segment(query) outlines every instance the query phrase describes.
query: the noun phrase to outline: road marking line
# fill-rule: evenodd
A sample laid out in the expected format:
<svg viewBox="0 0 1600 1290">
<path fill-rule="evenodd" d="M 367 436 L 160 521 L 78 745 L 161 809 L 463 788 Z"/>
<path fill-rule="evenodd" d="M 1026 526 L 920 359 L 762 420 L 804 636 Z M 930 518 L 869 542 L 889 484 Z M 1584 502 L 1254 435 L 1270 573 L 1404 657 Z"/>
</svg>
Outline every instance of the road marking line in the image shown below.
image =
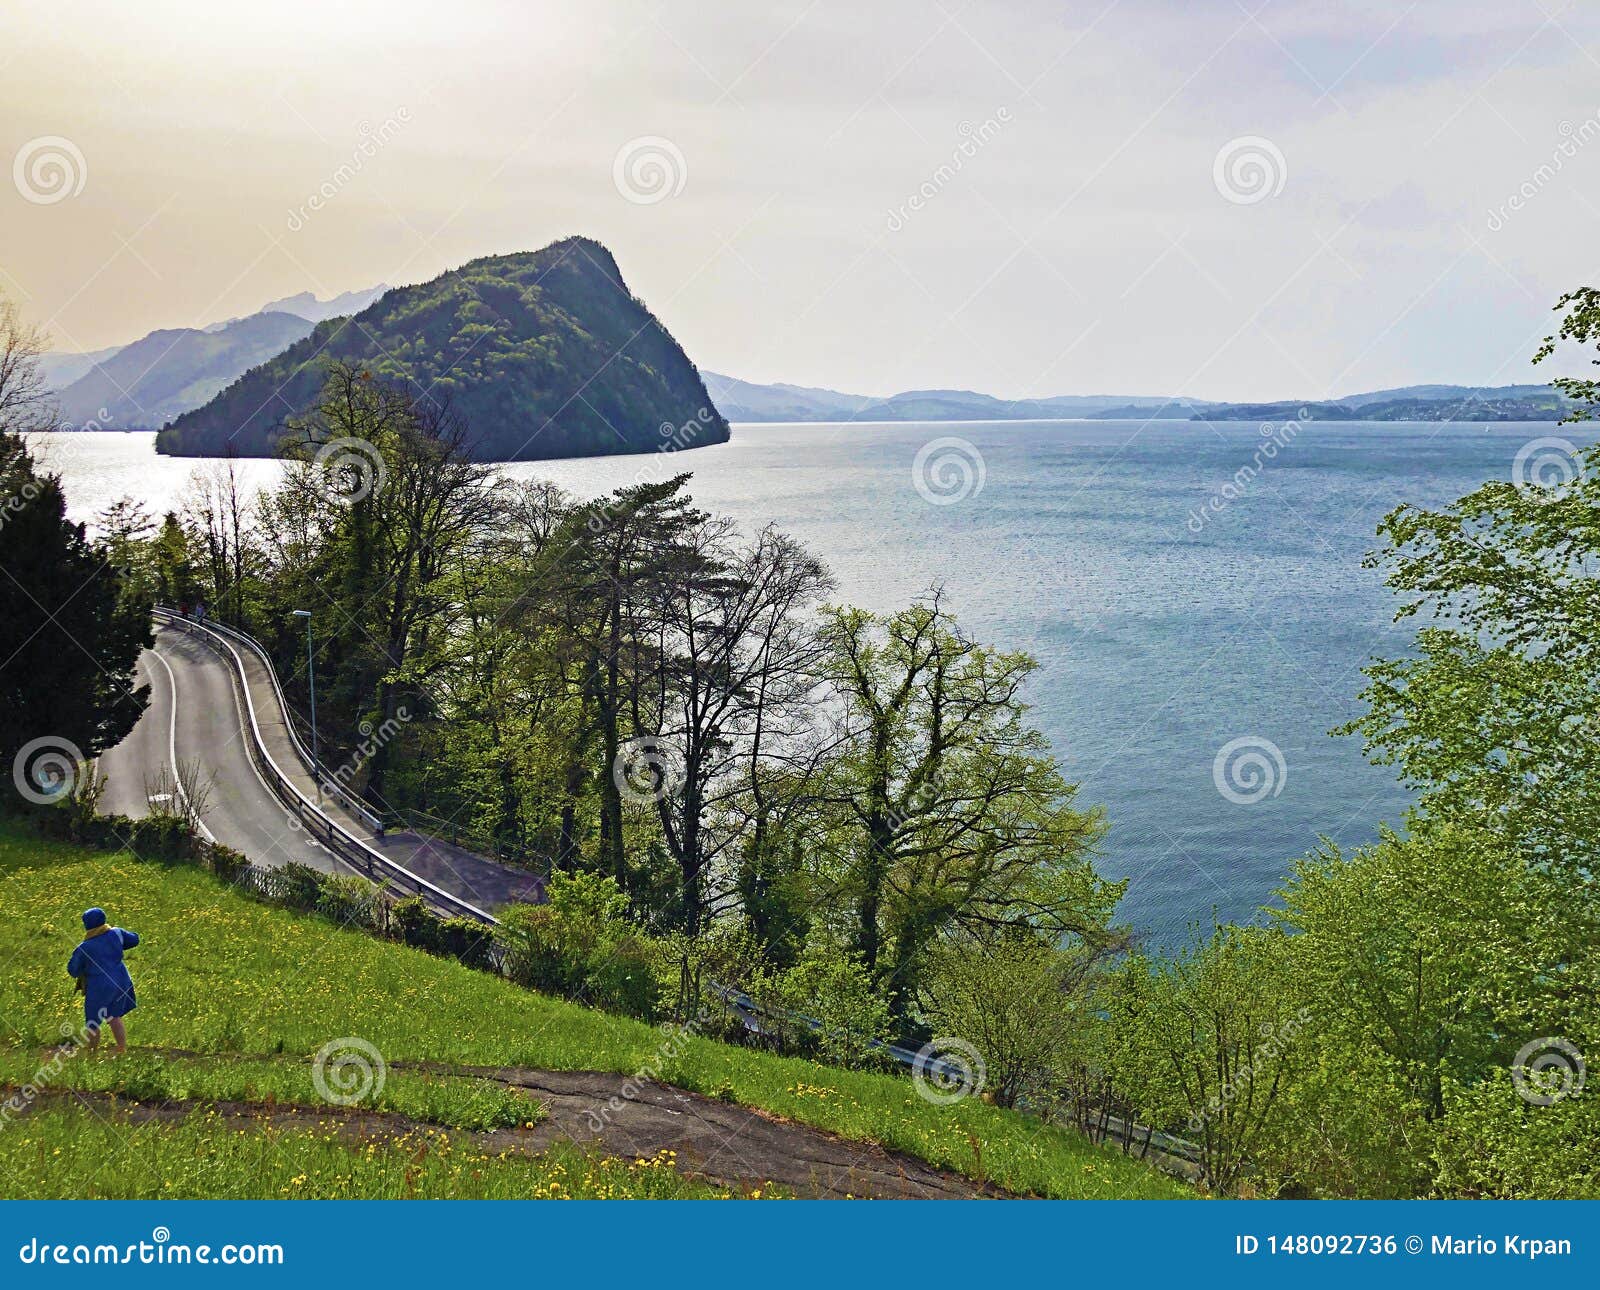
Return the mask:
<svg viewBox="0 0 1600 1290">
<path fill-rule="evenodd" d="M 167 673 L 172 697 L 169 732 L 169 754 L 172 766 L 176 791 L 186 809 L 194 819 L 197 826 L 207 841 L 216 845 L 217 839 L 205 822 L 191 806 L 188 795 L 182 783 L 176 748 L 176 725 L 178 706 L 178 690 L 176 676 L 171 666 L 153 646 L 150 653 L 160 662 Z"/>
</svg>

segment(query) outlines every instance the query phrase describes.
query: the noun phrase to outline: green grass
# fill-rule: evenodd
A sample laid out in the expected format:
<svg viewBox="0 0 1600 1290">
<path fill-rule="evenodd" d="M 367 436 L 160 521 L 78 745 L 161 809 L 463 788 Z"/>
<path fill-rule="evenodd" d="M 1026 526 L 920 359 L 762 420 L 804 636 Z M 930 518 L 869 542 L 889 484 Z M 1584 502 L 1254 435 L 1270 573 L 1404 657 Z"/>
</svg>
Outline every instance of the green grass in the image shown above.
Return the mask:
<svg viewBox="0 0 1600 1290">
<path fill-rule="evenodd" d="M 312 1067 L 303 1057 L 271 1057 L 260 1060 L 232 1055 L 204 1058 L 172 1057 L 133 1051 L 121 1058 L 79 1050 L 71 1059 L 51 1064 L 41 1081 L 41 1056 L 34 1051 L 0 1047 L 0 1085 L 18 1089 L 34 1082 L 53 1089 L 116 1093 L 140 1101 L 266 1102 L 315 1108 L 328 1106 L 314 1085 Z M 466 1077 L 387 1071 L 380 1087 L 359 1101 L 363 1108 L 392 1113 L 433 1125 L 471 1131 L 533 1124 L 544 1118 L 544 1108 L 535 1098 L 491 1081 Z"/>
<path fill-rule="evenodd" d="M 876 1142 L 1017 1192 L 1064 1198 L 1170 1198 L 1194 1194 L 1189 1189 L 1116 1151 L 1094 1146 L 1075 1134 L 971 1098 L 951 1106 L 931 1106 L 901 1077 L 841 1070 L 694 1037 L 669 1039 L 650 1026 L 531 993 L 459 964 L 248 900 L 196 868 L 150 864 L 37 839 L 0 822 L 0 1050 L 8 1073 L 47 1052 L 82 1009 L 64 967 L 79 938 L 81 909 L 97 903 L 144 939 L 129 957 L 140 1004 L 128 1020 L 131 1045 L 212 1054 L 280 1055 L 303 1062 L 331 1041 L 354 1036 L 375 1045 L 387 1061 L 632 1072 L 655 1068 L 663 1081 L 735 1101 L 854 1139 Z M 190 1078 L 211 1097 L 230 1097 L 264 1074 L 219 1062 L 207 1073 L 194 1062 L 159 1078 Z M 410 1081 L 393 1072 L 397 1099 L 414 1096 Z"/>
<path fill-rule="evenodd" d="M 0 1131 L 0 1179 L 6 1180 L 8 1197 L 21 1199 L 286 1198 L 323 1199 L 502 1199 L 715 1198 L 745 1195 L 683 1177 L 666 1155 L 645 1161 L 601 1158 L 560 1146 L 537 1158 L 485 1154 L 439 1130 L 423 1130 L 391 1141 L 355 1144 L 326 1129 L 283 1129 L 264 1124 L 243 1127 L 214 1113 L 202 1113 L 178 1124 L 135 1124 L 124 1115 L 105 1116 L 81 1106 L 42 1107 Z"/>
</svg>

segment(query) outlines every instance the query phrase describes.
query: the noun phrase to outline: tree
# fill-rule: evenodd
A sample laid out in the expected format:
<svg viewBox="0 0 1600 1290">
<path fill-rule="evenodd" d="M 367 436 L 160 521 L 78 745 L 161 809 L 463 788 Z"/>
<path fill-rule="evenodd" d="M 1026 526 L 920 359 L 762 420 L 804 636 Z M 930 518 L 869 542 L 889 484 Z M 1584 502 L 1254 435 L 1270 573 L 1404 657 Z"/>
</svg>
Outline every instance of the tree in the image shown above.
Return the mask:
<svg viewBox="0 0 1600 1290">
<path fill-rule="evenodd" d="M 164 604 L 175 608 L 192 606 L 200 593 L 201 584 L 191 558 L 189 536 L 175 512 L 168 511 L 154 540 L 153 558 L 157 598 Z"/>
<path fill-rule="evenodd" d="M 625 845 L 623 787 L 632 768 L 648 798 L 667 783 L 650 777 L 663 771 L 648 755 L 624 750 L 633 695 L 653 684 L 645 673 L 653 657 L 646 640 L 653 589 L 678 563 L 696 558 L 686 545 L 686 535 L 706 519 L 684 492 L 689 476 L 681 474 L 666 482 L 637 484 L 574 509 L 546 551 L 542 594 L 560 615 L 560 629 L 572 643 L 577 683 L 593 714 L 597 760 L 592 779 L 599 796 L 598 866 L 632 894 L 636 887 Z"/>
<path fill-rule="evenodd" d="M 40 330 L 25 323 L 15 305 L 0 293 L 0 434 L 18 435 L 55 429 L 57 422 L 57 411 L 38 361 L 46 346 Z"/>
<path fill-rule="evenodd" d="M 1283 969 L 1287 937 L 1272 929 L 1223 926 L 1172 960 L 1133 957 L 1106 998 L 1129 1070 L 1122 1082 L 1140 1093 L 1137 1109 L 1146 1123 L 1177 1131 L 1197 1145 L 1203 1179 L 1216 1191 L 1230 1191 L 1250 1174 L 1262 1145 L 1274 1139 L 1284 1112 L 1283 1092 L 1299 1067 L 1308 1021 L 1286 986 L 1293 977 Z"/>
<path fill-rule="evenodd" d="M 1379 528 L 1386 545 L 1368 559 L 1406 599 L 1397 618 L 1426 617 L 1410 654 L 1367 667 L 1366 713 L 1343 730 L 1361 734 L 1374 761 L 1397 766 L 1404 782 L 1420 791 L 1420 810 L 1431 817 L 1486 830 L 1503 838 L 1528 864 L 1560 866 L 1589 900 L 1600 865 L 1600 591 L 1600 457 L 1593 448 L 1577 459 L 1553 462 L 1554 478 L 1534 468 L 1527 479 L 1491 482 L 1438 512 L 1407 505 L 1390 512 Z M 1589 289 L 1563 297 L 1562 339 L 1600 342 L 1600 295 Z M 1593 381 L 1557 381 L 1570 396 L 1589 399 L 1600 393 Z M 1591 410 L 1582 407 L 1568 419 L 1587 420 Z M 1557 338 L 1550 338 L 1538 357 L 1553 353 Z"/>
<path fill-rule="evenodd" d="M 185 496 L 183 512 L 196 536 L 204 558 L 205 580 L 210 589 L 210 610 L 219 619 L 241 625 L 245 618 L 245 579 L 254 557 L 249 502 L 242 494 L 236 460 L 231 456 L 225 460 L 194 471 Z"/>
<path fill-rule="evenodd" d="M 963 938 L 944 941 L 933 951 L 923 981 L 923 1015 L 936 1036 L 957 1038 L 976 1047 L 984 1062 L 987 1089 L 998 1104 L 1012 1108 L 1023 1095 L 1041 1103 L 1054 1089 L 1075 1052 L 1078 1035 L 1093 1023 L 1089 988 L 1099 956 L 1090 950 L 1062 951 L 1032 931 L 1018 929 L 985 938 Z"/>
<path fill-rule="evenodd" d="M 0 433 L 0 613 L 0 757 L 32 795 L 46 795 L 57 785 L 65 787 L 74 773 L 61 764 L 91 758 L 116 744 L 130 731 L 148 702 L 148 687 L 135 684 L 134 666 L 141 650 L 152 644 L 149 600 L 130 595 L 121 571 L 85 537 L 84 525 L 68 522 L 59 477 L 39 473 L 22 438 Z M 32 744 L 28 758 L 18 758 Z"/>
<path fill-rule="evenodd" d="M 1460 1103 L 1459 1093 L 1509 1069 L 1523 1043 L 1556 1035 L 1585 1048 L 1596 1038 L 1595 912 L 1573 904 L 1559 875 L 1529 867 L 1494 834 L 1435 821 L 1404 838 L 1386 830 L 1378 843 L 1345 856 L 1329 843 L 1298 864 L 1273 915 L 1289 932 L 1284 986 L 1310 1009 L 1309 1044 L 1317 1056 L 1289 1097 L 1293 1109 L 1272 1152 L 1300 1188 L 1320 1195 L 1407 1196 L 1428 1190 L 1431 1147 Z"/>
<path fill-rule="evenodd" d="M 1052 937 L 1102 938 L 1125 885 L 1105 882 L 1095 874 L 1087 856 L 1102 827 L 1099 813 L 1074 808 L 1075 786 L 1064 780 L 1040 732 L 1025 724 L 1021 688 L 1037 665 L 1027 654 L 1001 652 L 975 642 L 961 630 L 937 594 L 887 618 L 852 609 L 832 609 L 824 622 L 825 672 L 840 697 L 838 754 L 831 767 L 834 824 L 827 837 L 854 903 L 854 941 L 864 963 L 904 1017 L 924 951 L 942 931 L 1031 926 Z"/>
<path fill-rule="evenodd" d="M 803 616 L 832 584 L 822 564 L 797 543 L 768 526 L 745 549 L 734 546 L 728 522 L 703 519 L 685 532 L 682 558 L 666 566 L 634 632 L 647 661 L 634 672 L 651 683 L 633 687 L 631 724 L 666 760 L 671 781 L 653 794 L 665 846 L 678 868 L 680 919 L 692 933 L 730 892 L 707 889 L 708 879 L 731 868 L 721 862 L 751 833 L 750 846 L 759 854 L 771 810 L 771 779 L 762 773 L 763 759 L 793 756 L 809 731 L 822 649 L 811 624 Z"/>
<path fill-rule="evenodd" d="M 326 611 L 319 650 L 328 672 L 319 679 L 319 695 L 348 736 L 362 721 L 378 729 L 394 723 L 403 701 L 414 715 L 430 707 L 427 680 L 442 664 L 454 604 L 443 594 L 445 578 L 462 552 L 489 524 L 497 503 L 488 468 L 465 459 L 466 427 L 436 399 L 375 379 L 369 371 L 347 364 L 331 364 L 321 398 L 310 416 L 290 422 L 282 447 L 290 460 L 284 484 L 262 509 L 263 533 L 279 573 L 269 607 L 281 624 L 292 607 Z M 397 746 L 387 739 L 366 762 L 364 793 L 374 805 L 383 806 L 385 779 Z M 285 655 L 298 661 L 295 643 L 281 627 L 278 634 Z"/>
</svg>

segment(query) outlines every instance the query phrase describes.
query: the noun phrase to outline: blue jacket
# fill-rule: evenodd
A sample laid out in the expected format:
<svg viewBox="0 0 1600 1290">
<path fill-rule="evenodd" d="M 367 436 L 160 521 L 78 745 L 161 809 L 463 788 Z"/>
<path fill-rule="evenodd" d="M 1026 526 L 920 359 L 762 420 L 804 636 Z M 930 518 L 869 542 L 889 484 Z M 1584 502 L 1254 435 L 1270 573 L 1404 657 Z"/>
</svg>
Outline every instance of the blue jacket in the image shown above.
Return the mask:
<svg viewBox="0 0 1600 1290">
<path fill-rule="evenodd" d="M 123 1016 L 136 1006 L 133 982 L 123 960 L 124 951 L 139 944 L 139 935 L 129 930 L 109 926 L 103 933 L 85 938 L 73 952 L 66 971 L 75 978 L 85 978 L 85 1016 L 87 1024 L 94 1025 L 106 1019 Z"/>
</svg>

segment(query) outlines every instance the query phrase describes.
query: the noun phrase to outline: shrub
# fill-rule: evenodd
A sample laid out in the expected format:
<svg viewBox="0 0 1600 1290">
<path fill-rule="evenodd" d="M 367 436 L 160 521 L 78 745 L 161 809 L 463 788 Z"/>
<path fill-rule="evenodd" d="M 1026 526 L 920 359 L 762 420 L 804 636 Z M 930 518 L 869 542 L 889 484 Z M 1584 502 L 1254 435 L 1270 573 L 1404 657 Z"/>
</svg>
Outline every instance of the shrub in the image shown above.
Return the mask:
<svg viewBox="0 0 1600 1290">
<path fill-rule="evenodd" d="M 493 928 L 467 916 L 439 920 L 437 932 L 437 945 L 434 952 L 456 958 L 468 966 L 484 970 L 493 970 L 495 966 L 493 954 L 496 943 Z"/>
<path fill-rule="evenodd" d="M 218 843 L 212 843 L 206 848 L 205 857 L 206 868 L 223 880 L 230 883 L 236 883 L 251 863 L 243 853 Z"/>
<path fill-rule="evenodd" d="M 320 908 L 325 875 L 310 866 L 297 862 L 288 862 L 275 870 L 278 902 L 289 908 L 305 912 L 314 912 Z"/>
<path fill-rule="evenodd" d="M 342 925 L 364 927 L 375 926 L 377 911 L 381 898 L 377 890 L 365 880 L 355 876 L 321 875 L 317 910 Z"/>
<path fill-rule="evenodd" d="M 392 925 L 404 943 L 411 946 L 436 952 L 442 939 L 441 918 L 429 908 L 419 895 L 397 902 L 391 909 Z"/>
<path fill-rule="evenodd" d="M 847 1067 L 873 1067 L 886 1065 L 889 1059 L 882 1045 L 893 1033 L 889 1004 L 873 987 L 871 976 L 856 953 L 813 940 L 806 945 L 794 966 L 777 974 L 759 1001 L 780 1014 L 792 1014 L 776 1026 L 786 1048 L 830 1063 Z M 813 1027 L 798 1017 L 807 1017 L 819 1023 Z"/>
<path fill-rule="evenodd" d="M 548 904 L 515 906 L 504 913 L 500 939 L 506 950 L 506 969 L 511 978 L 524 986 L 582 1001 L 598 1008 L 652 1020 L 658 1011 L 653 945 L 634 931 L 626 918 L 627 900 L 611 878 L 588 874 L 554 875 L 550 884 Z"/>
</svg>

